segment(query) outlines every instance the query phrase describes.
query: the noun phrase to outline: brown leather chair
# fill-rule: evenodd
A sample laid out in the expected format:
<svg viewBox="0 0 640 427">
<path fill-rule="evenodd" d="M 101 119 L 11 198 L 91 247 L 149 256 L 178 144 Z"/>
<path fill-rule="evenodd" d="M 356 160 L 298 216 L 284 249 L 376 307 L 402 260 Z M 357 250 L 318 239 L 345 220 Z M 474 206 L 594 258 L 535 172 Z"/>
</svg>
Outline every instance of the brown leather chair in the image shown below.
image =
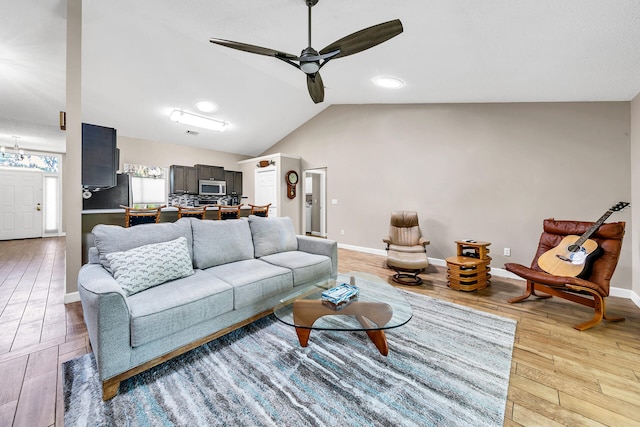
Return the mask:
<svg viewBox="0 0 640 427">
<path fill-rule="evenodd" d="M 222 205 L 218 206 L 218 220 L 236 219 L 240 219 L 240 211 L 242 204 L 238 205 L 226 206 Z"/>
<path fill-rule="evenodd" d="M 409 211 L 400 211 L 396 212 L 392 212 L 390 221 L 389 236 L 382 241 L 387 244 L 387 266 L 397 272 L 392 276 L 392 280 L 398 283 L 406 285 L 421 285 L 422 279 L 417 275 L 424 271 L 429 265 L 428 258 L 426 254 L 426 247 L 430 242 L 422 238 L 418 220 L 417 212 Z"/>
<path fill-rule="evenodd" d="M 625 227 L 625 222 L 619 222 L 604 224 L 589 238 L 597 242 L 602 253 L 592 261 L 590 268 L 585 269 L 586 273 L 583 277 L 557 276 L 545 272 L 538 264 L 538 260 L 541 255 L 559 245 L 564 237 L 570 235 L 582 236 L 594 223 L 590 222 L 566 221 L 546 219 L 543 225 L 543 232 L 540 238 L 538 249 L 530 267 L 514 263 L 504 264 L 507 270 L 527 280 L 525 295 L 508 300 L 512 303 L 520 302 L 532 295 L 542 298 L 548 298 L 555 296 L 594 308 L 594 317 L 590 320 L 573 327 L 581 331 L 597 325 L 603 318 L 609 321 L 621 321 L 625 318 L 607 316 L 605 310 L 605 297 L 609 296 L 610 281 L 617 265 L 621 250 Z M 548 295 L 538 295 L 536 291 L 542 292 Z"/>
<path fill-rule="evenodd" d="M 192 217 L 197 218 L 202 220 L 205 219 L 206 211 L 208 205 L 203 205 L 205 206 L 191 207 L 178 206 L 178 219 L 185 217 Z"/>
<path fill-rule="evenodd" d="M 258 205 L 248 204 L 251 208 L 250 214 L 252 215 L 264 217 L 268 217 L 268 213 L 271 203 L 270 203 L 266 205 Z"/>
<path fill-rule="evenodd" d="M 121 205 L 119 206 L 125 210 L 125 226 L 126 228 L 137 225 L 149 223 L 158 223 L 160 218 L 161 209 L 167 206 L 163 205 L 156 208 L 134 208 Z"/>
</svg>

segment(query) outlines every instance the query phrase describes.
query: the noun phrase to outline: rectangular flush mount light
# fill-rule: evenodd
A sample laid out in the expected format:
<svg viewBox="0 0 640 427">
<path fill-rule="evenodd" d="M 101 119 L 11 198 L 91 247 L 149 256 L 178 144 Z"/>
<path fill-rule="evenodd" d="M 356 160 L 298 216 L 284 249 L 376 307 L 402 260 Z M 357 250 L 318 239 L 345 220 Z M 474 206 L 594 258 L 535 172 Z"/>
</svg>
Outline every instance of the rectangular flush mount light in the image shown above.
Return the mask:
<svg viewBox="0 0 640 427">
<path fill-rule="evenodd" d="M 224 131 L 228 124 L 226 122 L 193 114 L 189 113 L 179 110 L 173 110 L 169 117 L 172 120 L 176 122 L 201 128 L 209 129 L 220 132 Z"/>
</svg>

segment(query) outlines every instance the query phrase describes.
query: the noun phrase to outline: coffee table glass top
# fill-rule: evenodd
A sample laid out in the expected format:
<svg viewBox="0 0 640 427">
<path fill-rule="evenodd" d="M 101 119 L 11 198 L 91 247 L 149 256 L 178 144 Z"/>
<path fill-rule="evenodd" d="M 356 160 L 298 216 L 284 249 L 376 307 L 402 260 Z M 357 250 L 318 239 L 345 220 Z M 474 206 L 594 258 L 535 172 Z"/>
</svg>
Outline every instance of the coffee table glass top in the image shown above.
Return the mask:
<svg viewBox="0 0 640 427">
<path fill-rule="evenodd" d="M 395 328 L 405 324 L 412 318 L 412 310 L 411 306 L 400 292 L 385 280 L 372 274 L 357 272 L 351 272 L 339 275 L 337 280 L 330 280 L 304 287 L 281 301 L 274 309 L 275 316 L 284 323 L 294 327 L 315 330 L 326 330 L 371 331 Z M 359 289 L 359 293 L 356 299 L 339 309 L 335 309 L 324 304 L 321 299 L 321 292 L 343 283 L 349 283 L 352 275 L 355 279 L 355 284 Z"/>
</svg>

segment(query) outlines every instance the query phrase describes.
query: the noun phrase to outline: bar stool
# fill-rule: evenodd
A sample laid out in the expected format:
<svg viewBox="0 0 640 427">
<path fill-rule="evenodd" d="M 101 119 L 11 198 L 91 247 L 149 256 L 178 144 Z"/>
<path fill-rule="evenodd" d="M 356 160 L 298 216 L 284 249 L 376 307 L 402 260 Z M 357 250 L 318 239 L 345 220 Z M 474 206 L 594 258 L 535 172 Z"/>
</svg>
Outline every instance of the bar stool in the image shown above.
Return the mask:
<svg viewBox="0 0 640 427">
<path fill-rule="evenodd" d="M 135 208 L 121 205 L 119 206 L 125 210 L 125 226 L 126 228 L 141 224 L 154 223 L 159 223 L 160 216 L 162 207 L 163 209 L 167 205 L 163 205 L 156 208 Z"/>
<path fill-rule="evenodd" d="M 192 217 L 204 220 L 206 214 L 206 210 L 209 205 L 203 205 L 205 206 L 194 207 L 178 206 L 178 219 L 185 217 Z"/>
<path fill-rule="evenodd" d="M 268 217 L 269 208 L 271 204 L 270 202 L 269 204 L 265 205 L 258 205 L 248 204 L 251 208 L 250 214 L 253 215 L 263 217 Z"/>
<path fill-rule="evenodd" d="M 236 219 L 240 219 L 240 209 L 242 204 L 238 205 L 228 206 L 218 205 L 218 220 Z"/>
</svg>

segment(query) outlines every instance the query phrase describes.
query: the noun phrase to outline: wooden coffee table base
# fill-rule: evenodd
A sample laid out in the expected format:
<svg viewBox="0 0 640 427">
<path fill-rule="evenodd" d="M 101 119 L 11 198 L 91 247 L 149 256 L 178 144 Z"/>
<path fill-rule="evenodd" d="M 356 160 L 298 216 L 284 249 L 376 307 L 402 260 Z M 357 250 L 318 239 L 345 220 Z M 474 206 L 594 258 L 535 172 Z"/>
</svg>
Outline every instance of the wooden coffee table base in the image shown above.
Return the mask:
<svg viewBox="0 0 640 427">
<path fill-rule="evenodd" d="M 293 316 L 296 326 L 295 328 L 301 347 L 307 347 L 310 334 L 314 323 L 318 318 L 328 315 L 353 315 L 363 327 L 366 333 L 382 355 L 388 356 L 388 345 L 383 329 L 370 329 L 377 325 L 383 325 L 387 324 L 393 315 L 391 305 L 384 303 L 355 301 L 340 310 L 336 310 L 323 304 L 321 300 L 298 300 L 293 303 Z"/>
</svg>

